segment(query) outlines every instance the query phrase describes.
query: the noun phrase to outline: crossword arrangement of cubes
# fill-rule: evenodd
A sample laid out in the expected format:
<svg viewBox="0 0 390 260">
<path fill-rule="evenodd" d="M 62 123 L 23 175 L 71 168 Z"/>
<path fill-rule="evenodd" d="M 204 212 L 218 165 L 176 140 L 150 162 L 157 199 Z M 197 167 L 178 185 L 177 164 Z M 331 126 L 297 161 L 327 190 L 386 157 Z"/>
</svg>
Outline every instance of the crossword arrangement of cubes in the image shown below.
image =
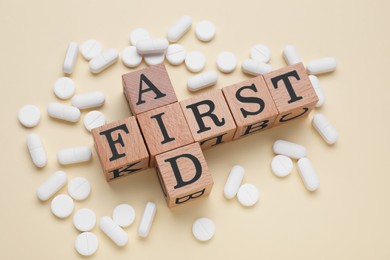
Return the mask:
<svg viewBox="0 0 390 260">
<path fill-rule="evenodd" d="M 123 90 L 132 112 L 133 116 L 95 128 L 92 132 L 96 150 L 106 178 L 107 182 L 150 168 L 155 168 L 169 208 L 209 195 L 213 185 L 213 180 L 206 163 L 202 150 L 289 122 L 298 118 L 308 115 L 318 101 L 303 64 L 299 63 L 272 72 L 262 76 L 258 76 L 230 86 L 208 92 L 186 100 L 178 101 L 165 66 L 161 64 L 123 75 Z"/>
</svg>

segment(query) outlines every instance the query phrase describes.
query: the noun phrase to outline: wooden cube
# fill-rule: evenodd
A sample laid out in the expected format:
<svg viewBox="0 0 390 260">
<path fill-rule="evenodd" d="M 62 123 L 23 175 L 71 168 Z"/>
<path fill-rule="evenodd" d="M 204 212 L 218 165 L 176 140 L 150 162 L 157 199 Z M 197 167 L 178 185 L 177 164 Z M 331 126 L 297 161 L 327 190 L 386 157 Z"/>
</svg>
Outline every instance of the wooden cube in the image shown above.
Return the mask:
<svg viewBox="0 0 390 260">
<path fill-rule="evenodd" d="M 135 117 L 129 117 L 124 119 L 101 126 L 92 130 L 92 135 L 95 143 L 95 147 L 107 181 L 108 182 L 121 177 L 129 175 L 144 169 L 148 168 L 149 159 L 149 155 L 137 122 Z"/>
<path fill-rule="evenodd" d="M 160 65 L 151 66 L 147 68 L 122 75 L 123 90 L 126 98 L 127 99 L 131 110 L 134 115 L 166 105 L 177 102 L 177 98 L 164 64 L 158 64 Z"/>
<path fill-rule="evenodd" d="M 214 90 L 180 102 L 181 107 L 183 111 L 193 137 L 195 141 L 199 143 L 202 149 L 207 149 L 221 143 L 227 142 L 232 140 L 236 129 L 235 123 L 221 90 Z"/>
<path fill-rule="evenodd" d="M 277 107 L 279 114 L 275 121 L 274 127 L 309 114 L 318 101 L 318 98 L 306 72 L 305 68 L 301 62 L 297 64 L 291 65 L 277 70 L 264 75 L 264 78 L 273 99 Z"/>
<path fill-rule="evenodd" d="M 156 155 L 194 142 L 193 138 L 183 113 L 178 102 L 172 104 L 168 105 L 142 113 L 137 115 L 137 119 L 145 140 L 150 156 L 150 163 L 149 167 L 155 167 L 155 157 Z"/>
<path fill-rule="evenodd" d="M 267 86 L 262 76 L 258 76 L 224 88 L 222 90 L 233 117 L 237 126 L 237 129 L 233 139 L 235 140 L 242 137 L 270 128 L 273 124 L 278 114 L 278 111 L 274 102 L 270 94 Z"/>
<path fill-rule="evenodd" d="M 157 174 L 167 203 L 169 208 L 192 201 L 198 198 L 207 196 L 211 191 L 213 184 L 213 180 L 200 147 L 198 143 L 194 143 L 189 145 L 185 146 L 160 154 L 156 156 L 157 168 Z"/>
</svg>

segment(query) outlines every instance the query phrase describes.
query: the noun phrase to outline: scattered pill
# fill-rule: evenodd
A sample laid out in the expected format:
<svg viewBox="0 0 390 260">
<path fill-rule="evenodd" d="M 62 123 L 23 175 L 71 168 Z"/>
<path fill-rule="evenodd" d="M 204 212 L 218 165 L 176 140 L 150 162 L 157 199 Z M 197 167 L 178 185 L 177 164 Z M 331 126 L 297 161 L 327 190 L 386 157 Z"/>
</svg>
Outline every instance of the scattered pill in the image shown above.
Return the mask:
<svg viewBox="0 0 390 260">
<path fill-rule="evenodd" d="M 117 206 L 116 206 L 113 212 L 113 221 L 120 226 L 124 228 L 129 226 L 134 222 L 135 218 L 135 212 L 132 206 L 127 204 L 121 204 Z"/>
<path fill-rule="evenodd" d="M 61 171 L 57 171 L 49 178 L 42 184 L 39 186 L 36 193 L 38 198 L 42 201 L 45 201 L 52 197 L 55 193 L 59 191 L 67 182 L 67 176 L 65 172 Z"/>
<path fill-rule="evenodd" d="M 51 102 L 47 107 L 47 111 L 49 115 L 50 116 L 54 118 L 55 118 L 71 122 L 75 122 L 79 121 L 80 117 L 80 111 L 79 109 L 75 107 L 62 104 L 61 103 Z"/>
<path fill-rule="evenodd" d="M 122 54 L 122 61 L 124 65 L 130 68 L 134 68 L 140 65 L 142 61 L 142 57 L 137 51 L 136 47 L 134 46 L 130 46 L 125 48 Z"/>
<path fill-rule="evenodd" d="M 337 62 L 335 58 L 331 57 L 327 57 L 329 58 L 324 58 L 312 61 L 308 63 L 306 68 L 308 73 L 311 74 L 315 75 L 324 73 L 331 72 L 335 70 L 337 66 Z"/>
<path fill-rule="evenodd" d="M 288 157 L 284 155 L 277 155 L 272 159 L 271 166 L 272 172 L 278 177 L 284 177 L 288 175 L 292 172 L 293 168 L 293 161 Z"/>
<path fill-rule="evenodd" d="M 294 143 L 287 141 L 282 140 L 278 140 L 274 142 L 273 146 L 273 150 L 275 154 L 278 154 L 287 156 L 294 159 L 298 159 L 306 156 L 306 149 L 304 146 Z"/>
<path fill-rule="evenodd" d="M 31 128 L 36 126 L 40 122 L 41 114 L 39 108 L 33 105 L 25 105 L 19 110 L 18 115 L 18 119 L 21 124 L 26 127 Z"/>
<path fill-rule="evenodd" d="M 165 54 L 163 53 L 159 54 L 152 54 L 144 55 L 144 59 L 146 64 L 150 66 L 157 65 L 163 63 L 163 62 L 165 58 Z"/>
<path fill-rule="evenodd" d="M 156 210 L 156 204 L 152 202 L 147 202 L 142 216 L 141 219 L 140 223 L 138 227 L 138 235 L 141 237 L 146 238 L 148 235 L 150 230 L 155 216 Z"/>
<path fill-rule="evenodd" d="M 91 149 L 90 148 L 86 146 L 81 146 L 83 147 L 76 147 L 60 150 L 57 155 L 58 162 L 63 165 L 78 163 L 87 161 L 91 159 L 92 153 Z"/>
<path fill-rule="evenodd" d="M 202 21 L 198 23 L 195 29 L 195 33 L 197 38 L 201 41 L 206 42 L 211 41 L 214 37 L 216 33 L 216 29 L 213 23 L 209 21 Z"/>
<path fill-rule="evenodd" d="M 320 107 L 324 104 L 325 100 L 325 97 L 322 89 L 318 78 L 317 77 L 313 75 L 309 75 L 309 78 L 312 85 L 314 89 L 319 100 L 316 105 L 316 107 Z"/>
<path fill-rule="evenodd" d="M 224 194 L 225 198 L 230 199 L 234 198 L 236 195 L 241 185 L 241 183 L 244 177 L 245 171 L 243 167 L 239 165 L 236 165 L 232 167 L 232 168 L 229 175 L 224 187 Z"/>
<path fill-rule="evenodd" d="M 250 207 L 257 203 L 257 202 L 259 198 L 259 192 L 257 188 L 252 184 L 245 184 L 241 185 L 237 193 L 237 198 L 241 205 L 245 206 L 246 207 Z"/>
<path fill-rule="evenodd" d="M 99 225 L 101 230 L 117 245 L 121 247 L 122 246 L 126 245 L 128 242 L 128 234 L 117 224 L 109 217 L 105 216 L 100 219 L 100 223 Z"/>
<path fill-rule="evenodd" d="M 82 177 L 76 177 L 71 180 L 68 185 L 68 192 L 70 196 L 74 199 L 78 201 L 85 200 L 89 195 L 91 191 L 91 186 L 88 180 Z"/>
<path fill-rule="evenodd" d="M 178 44 L 171 44 L 167 49 L 166 54 L 166 58 L 168 62 L 172 65 L 179 65 L 183 63 L 185 59 L 186 55 L 186 53 L 185 49 L 182 45 Z"/>
<path fill-rule="evenodd" d="M 78 108 L 81 109 L 87 109 L 97 107 L 99 107 L 103 105 L 105 101 L 105 97 L 104 93 L 100 92 L 87 92 L 89 93 L 80 94 L 73 97 L 71 101 L 73 106 Z"/>
<path fill-rule="evenodd" d="M 201 52 L 197 51 L 190 51 L 192 52 L 188 52 L 185 58 L 185 64 L 188 70 L 192 72 L 197 72 L 201 71 L 205 67 L 206 61 L 205 57 Z"/>
<path fill-rule="evenodd" d="M 40 167 L 44 167 L 47 163 L 47 156 L 42 142 L 38 135 L 34 133 L 32 133 L 27 136 L 27 145 L 30 155 L 35 166 Z"/>
<path fill-rule="evenodd" d="M 51 210 L 54 215 L 59 218 L 65 218 L 72 214 L 74 208 L 74 204 L 73 200 L 69 196 L 64 194 L 59 194 L 61 195 L 58 195 L 52 200 L 51 205 Z"/>
<path fill-rule="evenodd" d="M 301 61 L 301 60 L 296 50 L 295 50 L 294 46 L 290 45 L 288 45 L 284 48 L 283 52 L 283 56 L 287 64 L 287 65 L 291 65 L 302 62 Z"/>
<path fill-rule="evenodd" d="M 86 129 L 87 129 L 90 133 L 92 129 L 95 128 L 99 127 L 105 124 L 106 122 L 104 114 L 98 111 L 89 111 L 84 118 L 84 125 Z"/>
<path fill-rule="evenodd" d="M 88 61 L 97 56 L 102 52 L 102 45 L 97 40 L 91 39 L 84 42 L 81 47 L 81 53 L 84 58 Z"/>
<path fill-rule="evenodd" d="M 78 231 L 84 232 L 92 230 L 95 227 L 96 223 L 96 217 L 95 213 L 91 210 L 87 208 L 82 208 L 75 212 L 74 216 L 73 217 L 73 224 Z"/>
<path fill-rule="evenodd" d="M 190 16 L 184 16 L 182 17 L 181 17 L 179 21 L 178 21 L 168 30 L 167 35 L 167 39 L 171 42 L 176 42 L 190 29 L 192 24 L 192 20 Z"/>
<path fill-rule="evenodd" d="M 200 241 L 204 242 L 209 240 L 214 236 L 215 232 L 215 226 L 214 222 L 211 219 L 203 217 L 195 220 L 192 226 L 192 232 L 195 238 Z"/>
<path fill-rule="evenodd" d="M 99 55 L 95 57 L 89 61 L 89 67 L 91 72 L 95 74 L 99 73 L 115 63 L 118 59 L 119 55 L 117 50 L 113 48 L 107 49 L 109 50 L 104 51 Z"/>
<path fill-rule="evenodd" d="M 313 117 L 312 124 L 313 126 L 327 143 L 330 144 L 335 144 L 338 139 L 338 134 L 336 130 L 330 123 L 323 114 L 317 114 Z"/>
<path fill-rule="evenodd" d="M 139 54 L 145 55 L 146 54 L 159 54 L 164 53 L 166 49 L 167 49 L 169 44 L 167 40 L 164 38 L 155 38 L 151 39 L 146 39 L 137 41 L 136 47 Z"/>
<path fill-rule="evenodd" d="M 217 66 L 220 71 L 224 73 L 230 73 L 234 71 L 237 65 L 237 59 L 235 55 L 231 52 L 223 52 L 219 54 L 217 58 Z"/>
<path fill-rule="evenodd" d="M 146 30 L 142 28 L 137 28 L 132 31 L 130 35 L 130 42 L 132 46 L 136 46 L 136 45 L 139 40 L 143 40 L 150 39 L 150 33 Z"/>
<path fill-rule="evenodd" d="M 58 79 L 57 79 L 55 83 L 54 82 L 53 90 L 56 96 L 61 99 L 64 100 L 68 99 L 74 95 L 75 91 L 75 85 L 72 79 L 68 77 L 62 77 Z"/>
<path fill-rule="evenodd" d="M 251 59 L 245 59 L 242 64 L 242 71 L 247 74 L 254 76 L 256 76 L 268 73 L 272 71 L 272 66 L 268 64 L 258 61 Z"/>
<path fill-rule="evenodd" d="M 211 70 L 210 70 L 194 76 L 190 77 L 187 82 L 187 86 L 190 91 L 197 91 L 204 88 L 215 85 L 216 84 L 218 79 L 218 75 L 215 71 Z"/>
<path fill-rule="evenodd" d="M 306 158 L 302 158 L 298 160 L 297 165 L 298 170 L 304 184 L 306 188 L 310 191 L 315 191 L 319 186 L 320 182 L 317 174 L 313 167 L 311 161 Z"/>
<path fill-rule="evenodd" d="M 74 69 L 78 54 L 78 44 L 74 42 L 70 42 L 67 49 L 63 65 L 63 72 L 66 74 L 72 74 L 72 73 Z"/>
<path fill-rule="evenodd" d="M 87 256 L 93 255 L 97 250 L 98 248 L 98 241 L 97 237 L 94 233 L 88 232 L 84 232 L 80 234 L 76 237 L 75 244 L 75 248 L 76 250 L 80 255 Z"/>
<path fill-rule="evenodd" d="M 264 63 L 268 63 L 271 57 L 271 53 L 270 49 L 266 46 L 261 44 L 259 44 L 252 47 L 250 55 L 251 59 L 259 61 Z"/>
</svg>

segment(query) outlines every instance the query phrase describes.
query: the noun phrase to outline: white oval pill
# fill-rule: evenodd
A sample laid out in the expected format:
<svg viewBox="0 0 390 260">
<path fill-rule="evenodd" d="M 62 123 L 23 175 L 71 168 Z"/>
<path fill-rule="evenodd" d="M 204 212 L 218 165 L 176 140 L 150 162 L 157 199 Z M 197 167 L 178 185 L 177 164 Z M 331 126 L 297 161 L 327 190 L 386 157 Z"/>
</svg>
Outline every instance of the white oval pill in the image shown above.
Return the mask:
<svg viewBox="0 0 390 260">
<path fill-rule="evenodd" d="M 320 182 L 317 174 L 313 167 L 311 161 L 306 158 L 302 158 L 298 160 L 297 165 L 298 170 L 304 184 L 306 188 L 310 191 L 314 191 L 318 189 Z"/>
<path fill-rule="evenodd" d="M 186 53 L 185 49 L 182 45 L 178 44 L 170 44 L 166 52 L 166 58 L 168 62 L 172 65 L 179 65 L 183 63 L 185 59 L 186 55 Z"/>
<path fill-rule="evenodd" d="M 62 188 L 67 182 L 67 175 L 62 171 L 57 171 L 49 178 L 43 183 L 39 186 L 36 192 L 38 198 L 42 201 L 46 201 Z"/>
<path fill-rule="evenodd" d="M 146 39 L 137 41 L 136 47 L 139 54 L 145 55 L 146 54 L 159 54 L 164 53 L 166 49 L 167 49 L 169 44 L 167 40 L 164 38 L 156 38 L 152 39 Z"/>
<path fill-rule="evenodd" d="M 331 72 L 335 70 L 337 66 L 337 62 L 335 58 L 331 57 L 326 57 L 328 58 L 324 58 L 312 61 L 308 63 L 306 68 L 308 73 L 308 74 L 312 74 L 315 75 L 324 73 Z"/>
<path fill-rule="evenodd" d="M 250 55 L 251 59 L 259 61 L 264 63 L 268 63 L 271 57 L 271 52 L 269 48 L 265 45 L 259 44 L 252 47 Z"/>
<path fill-rule="evenodd" d="M 240 186 L 240 187 L 237 194 L 237 198 L 241 205 L 245 206 L 246 207 L 250 207 L 257 203 L 257 202 L 259 198 L 259 192 L 257 188 L 252 184 L 244 184 Z"/>
<path fill-rule="evenodd" d="M 324 104 L 325 100 L 325 97 L 322 89 L 318 78 L 317 77 L 313 75 L 309 75 L 309 78 L 312 85 L 314 89 L 319 100 L 318 101 L 316 105 L 316 107 L 320 107 Z"/>
<path fill-rule="evenodd" d="M 91 160 L 92 152 L 90 148 L 86 146 L 81 146 L 83 147 L 76 147 L 64 149 L 60 150 L 57 154 L 57 158 L 59 163 L 63 165 L 64 165 L 83 162 Z"/>
<path fill-rule="evenodd" d="M 64 194 L 59 194 L 61 195 L 58 195 L 52 200 L 51 205 L 51 210 L 54 215 L 59 218 L 65 218 L 72 214 L 74 208 L 74 204 L 73 200 L 69 196 Z"/>
<path fill-rule="evenodd" d="M 77 58 L 78 54 L 78 44 L 74 42 L 70 42 L 68 46 L 63 64 L 63 72 L 66 74 L 70 74 L 73 72 Z"/>
<path fill-rule="evenodd" d="M 32 160 L 36 167 L 44 167 L 47 163 L 47 156 L 42 142 L 38 135 L 34 133 L 32 133 L 27 136 L 27 146 Z"/>
<path fill-rule="evenodd" d="M 70 196 L 74 199 L 79 201 L 84 200 L 88 197 L 91 191 L 91 186 L 88 180 L 82 177 L 76 177 L 71 180 L 68 185 L 68 192 Z"/>
<path fill-rule="evenodd" d="M 210 70 L 194 76 L 190 77 L 187 82 L 187 86 L 190 91 L 197 91 L 204 88 L 215 85 L 217 82 L 218 78 L 218 74 L 214 71 Z"/>
<path fill-rule="evenodd" d="M 100 219 L 100 225 L 99 223 L 100 228 L 115 244 L 119 246 L 123 246 L 127 244 L 128 242 L 128 234 L 117 224 L 109 217 L 105 216 Z"/>
<path fill-rule="evenodd" d="M 144 57 L 145 63 L 149 66 L 157 65 L 163 63 L 163 62 L 165 58 L 165 54 L 163 53 L 159 54 L 152 54 L 144 55 Z"/>
<path fill-rule="evenodd" d="M 54 102 L 52 102 L 48 104 L 47 109 L 49 116 L 55 118 L 71 122 L 75 122 L 79 121 L 80 117 L 80 111 L 78 108 Z"/>
<path fill-rule="evenodd" d="M 59 98 L 63 100 L 65 100 L 73 96 L 75 92 L 75 85 L 72 79 L 68 77 L 62 77 L 58 79 L 57 79 L 55 83 L 54 82 L 53 90 L 56 96 Z"/>
<path fill-rule="evenodd" d="M 132 206 L 127 204 L 120 204 L 114 208 L 113 215 L 113 221 L 120 226 L 124 228 L 129 226 L 134 222 L 135 218 L 135 212 Z"/>
<path fill-rule="evenodd" d="M 136 45 L 139 40 L 143 40 L 150 39 L 150 33 L 146 30 L 142 28 L 135 28 L 131 33 L 129 38 L 131 45 L 136 46 Z"/>
<path fill-rule="evenodd" d="M 76 237 L 75 244 L 75 248 L 76 250 L 80 255 L 87 256 L 93 255 L 97 250 L 98 248 L 98 240 L 96 235 L 90 232 L 84 232 L 80 234 Z"/>
<path fill-rule="evenodd" d="M 181 17 L 179 21 L 178 21 L 168 30 L 167 35 L 167 39 L 171 42 L 176 42 L 190 29 L 192 24 L 192 20 L 190 16 L 184 16 L 182 17 Z"/>
<path fill-rule="evenodd" d="M 95 227 L 96 223 L 96 217 L 95 213 L 91 210 L 87 208 L 82 208 L 75 212 L 74 216 L 73 217 L 73 224 L 77 230 L 83 232 L 92 230 Z"/>
<path fill-rule="evenodd" d="M 81 53 L 84 58 L 88 61 L 97 56 L 102 52 L 102 45 L 97 40 L 91 39 L 84 42 L 81 47 Z"/>
<path fill-rule="evenodd" d="M 152 202 L 147 202 L 142 216 L 141 219 L 140 223 L 138 227 L 138 235 L 141 237 L 146 238 L 148 235 L 152 226 L 156 211 L 156 204 Z"/>
<path fill-rule="evenodd" d="M 214 236 L 215 232 L 215 226 L 214 222 L 211 219 L 203 217 L 195 220 L 192 226 L 192 232 L 195 238 L 200 241 L 204 242 L 209 240 Z"/>
<path fill-rule="evenodd" d="M 73 106 L 78 108 L 81 109 L 87 109 L 97 107 L 99 107 L 103 105 L 105 101 L 105 97 L 104 93 L 100 92 L 87 92 L 89 93 L 80 94 L 73 97 L 71 101 Z"/>
<path fill-rule="evenodd" d="M 90 133 L 92 129 L 95 128 L 99 127 L 105 124 L 106 122 L 104 114 L 98 111 L 89 111 L 84 118 L 84 125 L 86 129 L 87 129 Z"/>
<path fill-rule="evenodd" d="M 256 76 L 268 73 L 272 71 L 272 66 L 268 64 L 258 61 L 251 59 L 245 59 L 242 64 L 242 71 L 247 74 L 254 76 Z"/>
<path fill-rule="evenodd" d="M 215 37 L 216 31 L 215 25 L 212 22 L 208 21 L 202 21 L 198 23 L 195 29 L 195 33 L 197 38 L 201 41 L 206 42 L 210 41 Z"/>
<path fill-rule="evenodd" d="M 115 63 L 118 59 L 119 55 L 117 50 L 113 48 L 107 49 L 109 50 L 104 51 L 99 55 L 95 57 L 89 61 L 89 67 L 91 72 L 95 74 L 99 73 Z"/>
<path fill-rule="evenodd" d="M 217 58 L 217 66 L 220 71 L 224 73 L 230 73 L 234 71 L 237 65 L 237 59 L 235 55 L 231 52 L 223 52 L 219 54 Z"/>
<path fill-rule="evenodd" d="M 302 62 L 297 52 L 294 47 L 295 46 L 289 45 L 288 45 L 284 48 L 283 52 L 283 56 L 285 61 L 286 61 L 287 65 L 291 65 Z"/>
<path fill-rule="evenodd" d="M 271 166 L 272 172 L 278 177 L 284 177 L 290 174 L 293 169 L 293 162 L 289 157 L 282 155 L 277 155 L 272 159 Z"/>
<path fill-rule="evenodd" d="M 19 110 L 18 115 L 18 119 L 21 124 L 26 127 L 31 128 L 36 126 L 40 122 L 41 114 L 39 108 L 33 105 L 25 105 Z"/>
<path fill-rule="evenodd" d="M 303 146 L 298 144 L 283 140 L 278 140 L 274 142 L 273 146 L 273 150 L 275 154 L 279 154 L 287 156 L 294 159 L 298 159 L 306 156 L 306 148 Z"/>
<path fill-rule="evenodd" d="M 327 143 L 329 144 L 333 144 L 337 142 L 338 138 L 338 134 L 336 130 L 330 123 L 323 114 L 317 114 L 313 117 L 312 124 L 313 126 Z"/>
<path fill-rule="evenodd" d="M 224 194 L 225 198 L 230 199 L 234 198 L 236 195 L 241 185 L 241 183 L 244 177 L 245 171 L 243 167 L 239 165 L 236 165 L 232 167 L 232 168 L 229 175 L 224 187 Z"/>
<path fill-rule="evenodd" d="M 135 46 L 128 46 L 130 47 L 126 47 L 122 53 L 122 61 L 124 65 L 130 68 L 134 68 L 140 65 L 142 61 L 142 56 L 139 54 L 138 53 Z"/>
<path fill-rule="evenodd" d="M 185 64 L 188 70 L 192 72 L 197 72 L 201 71 L 205 67 L 206 61 L 205 57 L 201 52 L 197 51 L 190 51 L 192 52 L 188 52 L 185 59 Z"/>
</svg>

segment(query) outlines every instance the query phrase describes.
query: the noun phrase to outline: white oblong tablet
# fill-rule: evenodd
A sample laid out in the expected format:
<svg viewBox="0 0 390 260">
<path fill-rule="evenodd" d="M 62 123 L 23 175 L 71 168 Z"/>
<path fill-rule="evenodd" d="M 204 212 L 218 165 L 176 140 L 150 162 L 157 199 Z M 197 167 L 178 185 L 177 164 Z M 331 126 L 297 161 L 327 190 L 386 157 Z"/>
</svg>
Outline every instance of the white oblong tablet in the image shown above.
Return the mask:
<svg viewBox="0 0 390 260">
<path fill-rule="evenodd" d="M 209 240 L 214 236 L 215 232 L 215 226 L 214 222 L 211 219 L 203 217 L 195 220 L 192 226 L 192 232 L 195 238 L 200 241 L 204 242 Z"/>
<path fill-rule="evenodd" d="M 195 29 L 195 33 L 197 38 L 201 41 L 206 42 L 210 41 L 215 37 L 216 31 L 215 25 L 211 22 L 209 21 L 200 21 L 197 25 Z"/>
<path fill-rule="evenodd" d="M 244 184 L 240 186 L 240 187 L 237 194 L 237 198 L 241 205 L 245 206 L 246 207 L 250 207 L 256 204 L 259 198 L 259 192 L 257 188 L 252 184 Z"/>
<path fill-rule="evenodd" d="M 100 221 L 99 226 L 102 231 L 118 246 L 122 247 L 128 243 L 128 234 L 117 224 L 109 217 L 105 216 L 100 219 Z"/>
<path fill-rule="evenodd" d="M 153 39 L 149 39 L 141 40 L 137 41 L 136 47 L 139 54 L 145 55 L 146 54 L 159 54 L 164 53 L 166 49 L 167 49 L 169 44 L 167 40 L 164 38 L 155 38 Z"/>
<path fill-rule="evenodd" d="M 99 127 L 105 124 L 106 122 L 104 114 L 98 111 L 89 111 L 84 118 L 84 125 L 86 129 L 87 129 L 90 133 L 92 129 L 95 128 Z"/>
<path fill-rule="evenodd" d="M 144 55 L 144 57 L 145 63 L 149 66 L 157 65 L 163 63 L 163 62 L 165 58 L 165 54 L 163 53 L 159 54 L 152 54 Z"/>
<path fill-rule="evenodd" d="M 196 51 L 190 51 L 192 52 L 188 52 L 185 59 L 185 64 L 188 70 L 192 72 L 197 72 L 201 71 L 205 67 L 206 61 L 205 57 L 202 52 Z"/>
<path fill-rule="evenodd" d="M 65 100 L 73 96 L 75 92 L 75 85 L 72 79 L 68 77 L 62 77 L 58 79 L 57 79 L 54 84 L 53 89 L 54 92 L 57 97 L 63 100 Z"/>
<path fill-rule="evenodd" d="M 190 29 L 192 24 L 192 20 L 191 17 L 186 15 L 187 16 L 183 16 L 168 30 L 167 35 L 167 39 L 171 42 L 176 42 Z"/>
<path fill-rule="evenodd" d="M 139 40 L 143 40 L 150 39 L 150 33 L 146 30 L 142 28 L 135 28 L 131 33 L 129 39 L 132 46 L 136 46 L 136 45 Z"/>
<path fill-rule="evenodd" d="M 152 226 L 156 211 L 156 204 L 152 202 L 147 202 L 142 216 L 141 219 L 140 223 L 138 227 L 138 235 L 141 237 L 146 238 L 148 235 Z"/>
<path fill-rule="evenodd" d="M 104 51 L 99 55 L 95 57 L 89 61 L 89 67 L 91 72 L 95 74 L 99 73 L 107 68 L 117 62 L 119 55 L 117 50 L 113 48 L 107 49 L 109 50 Z"/>
<path fill-rule="evenodd" d="M 338 139 L 338 134 L 336 130 L 323 114 L 317 114 L 313 117 L 312 124 L 313 126 L 318 132 L 325 141 L 330 145 L 336 143 Z"/>
<path fill-rule="evenodd" d="M 120 204 L 114 208 L 113 215 L 113 221 L 120 226 L 124 228 L 129 226 L 134 222 L 135 218 L 135 213 L 134 209 L 131 205 L 127 204 Z"/>
<path fill-rule="evenodd" d="M 57 154 L 57 158 L 59 163 L 63 165 L 65 165 L 83 162 L 91 160 L 92 152 L 90 148 L 86 146 L 81 146 L 83 147 L 74 147 L 60 150 Z"/>
<path fill-rule="evenodd" d="M 47 109 L 49 116 L 54 118 L 59 119 L 70 122 L 75 122 L 79 121 L 80 117 L 80 111 L 78 108 L 54 102 L 52 102 L 48 104 Z"/>
<path fill-rule="evenodd" d="M 204 88 L 212 86 L 216 84 L 218 79 L 218 75 L 215 71 L 211 70 L 210 70 L 194 76 L 190 77 L 187 82 L 187 88 L 191 91 L 197 91 Z"/>
<path fill-rule="evenodd" d="M 81 47 L 81 53 L 84 58 L 88 61 L 97 56 L 102 52 L 102 45 L 97 40 L 91 39 L 84 42 Z"/>
<path fill-rule="evenodd" d="M 78 54 L 78 44 L 74 42 L 70 42 L 68 46 L 63 64 L 63 72 L 66 74 L 72 74 L 72 73 L 74 69 Z"/>
<path fill-rule="evenodd" d="M 42 201 L 46 201 L 62 188 L 67 182 L 67 176 L 65 172 L 61 171 L 57 171 L 49 178 L 43 183 L 39 186 L 36 192 L 38 198 Z"/>
<path fill-rule="evenodd" d="M 104 93 L 100 92 L 87 92 L 89 93 L 80 94 L 73 97 L 71 101 L 73 106 L 78 108 L 81 109 L 87 109 L 97 107 L 99 107 L 103 105 L 105 101 L 105 97 Z"/>
<path fill-rule="evenodd" d="M 273 173 L 278 177 L 284 177 L 288 175 L 292 172 L 293 168 L 293 161 L 289 157 L 282 155 L 277 155 L 272 159 L 271 164 L 271 168 Z"/>
<path fill-rule="evenodd" d="M 80 234 L 76 237 L 75 244 L 75 248 L 78 253 L 83 256 L 88 256 L 92 255 L 97 251 L 98 247 L 98 241 L 97 237 L 94 233 L 88 232 L 84 232 Z"/>
<path fill-rule="evenodd" d="M 166 54 L 166 58 L 168 62 L 172 65 L 179 65 L 183 63 L 185 59 L 186 55 L 186 53 L 185 49 L 182 45 L 178 44 L 171 44 L 167 49 Z"/>
<path fill-rule="evenodd" d="M 72 199 L 72 198 L 67 195 L 63 194 L 59 194 L 61 195 L 58 195 L 52 200 L 51 205 L 51 210 L 54 215 L 59 218 L 65 218 L 69 216 L 73 211 L 74 207 L 74 203 Z"/>
<path fill-rule="evenodd" d="M 26 127 L 31 128 L 36 126 L 40 122 L 41 114 L 39 108 L 33 105 L 25 105 L 19 110 L 18 115 L 18 119 L 21 124 Z"/>
<path fill-rule="evenodd" d="M 274 142 L 273 146 L 273 150 L 275 154 L 278 154 L 287 156 L 294 159 L 298 159 L 306 156 L 307 152 L 305 147 L 301 145 L 287 141 L 283 140 L 278 140 Z"/>
<path fill-rule="evenodd" d="M 317 174 L 313 167 L 311 161 L 306 158 L 302 158 L 298 160 L 297 165 L 298 170 L 304 184 L 306 188 L 310 191 L 314 191 L 318 189 L 320 182 Z"/>
<path fill-rule="evenodd" d="M 251 59 L 259 61 L 264 63 L 268 63 L 271 57 L 271 52 L 269 48 L 265 45 L 259 44 L 252 47 L 250 55 Z"/>
<path fill-rule="evenodd" d="M 40 167 L 44 167 L 47 163 L 47 157 L 45 149 L 41 140 L 37 134 L 33 133 L 32 133 L 27 136 L 27 146 L 32 160 L 35 166 Z"/>
<path fill-rule="evenodd" d="M 90 195 L 91 190 L 91 186 L 88 180 L 82 177 L 76 177 L 71 180 L 68 185 L 68 192 L 70 196 L 74 199 L 79 201 L 84 200 Z"/>
<path fill-rule="evenodd" d="M 324 58 L 312 61 L 308 63 L 306 68 L 308 73 L 308 74 L 312 74 L 314 75 L 331 72 L 335 70 L 337 66 L 337 62 L 335 58 L 333 57 L 326 57 L 328 58 Z"/>
<path fill-rule="evenodd" d="M 290 45 L 286 45 L 283 51 L 283 55 L 285 62 L 286 60 L 287 65 L 291 65 L 302 62 L 297 52 L 294 47 L 295 46 Z"/>
<path fill-rule="evenodd" d="M 136 47 L 134 46 L 128 46 L 130 47 L 126 47 L 122 53 L 122 61 L 124 65 L 130 68 L 134 68 L 140 65 L 142 61 L 142 57 L 137 51 Z"/>
<path fill-rule="evenodd" d="M 234 71 L 237 65 L 237 59 L 235 55 L 231 52 L 223 52 L 219 54 L 217 58 L 217 66 L 220 71 L 224 73 L 230 73 Z"/>
<path fill-rule="evenodd" d="M 254 76 L 262 75 L 268 73 L 272 71 L 272 69 L 273 69 L 271 65 L 258 61 L 251 59 L 245 59 L 242 64 L 242 71 L 247 74 Z"/>
<path fill-rule="evenodd" d="M 78 231 L 84 232 L 92 230 L 95 227 L 96 223 L 96 217 L 95 213 L 91 210 L 87 208 L 82 208 L 75 212 L 74 216 L 73 217 L 73 224 Z"/>
<path fill-rule="evenodd" d="M 236 165 L 232 167 L 232 168 L 229 175 L 224 187 L 224 194 L 225 198 L 230 199 L 234 198 L 236 195 L 238 191 L 244 177 L 245 172 L 244 168 L 240 165 Z"/>
<path fill-rule="evenodd" d="M 316 105 L 316 107 L 320 107 L 324 104 L 325 100 L 325 96 L 321 87 L 319 80 L 316 76 L 312 75 L 309 75 L 309 78 L 312 85 L 314 89 L 319 100 L 318 101 Z"/>
</svg>

